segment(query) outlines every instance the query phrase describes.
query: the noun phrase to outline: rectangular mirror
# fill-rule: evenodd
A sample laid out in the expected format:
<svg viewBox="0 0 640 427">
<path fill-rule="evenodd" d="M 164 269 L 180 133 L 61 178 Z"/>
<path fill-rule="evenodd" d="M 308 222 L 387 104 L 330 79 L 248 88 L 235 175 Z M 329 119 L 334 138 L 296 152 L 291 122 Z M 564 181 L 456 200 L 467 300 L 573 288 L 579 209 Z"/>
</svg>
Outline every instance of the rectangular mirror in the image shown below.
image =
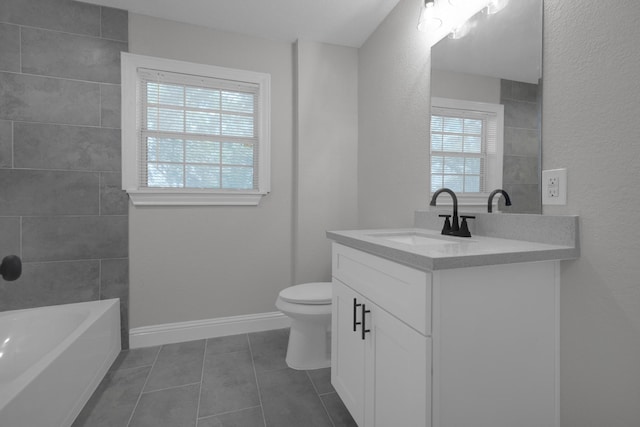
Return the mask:
<svg viewBox="0 0 640 427">
<path fill-rule="evenodd" d="M 497 0 L 505 7 L 495 14 L 488 14 L 486 7 L 431 48 L 431 85 L 432 107 L 431 157 L 432 189 L 447 186 L 460 194 L 464 204 L 486 212 L 487 195 L 499 186 L 511 195 L 512 206 L 506 207 L 501 197 L 499 208 L 502 212 L 521 213 L 541 213 L 541 142 L 542 36 L 542 0 Z M 503 110 L 502 124 L 498 115 L 494 123 L 488 122 L 480 129 L 479 120 L 492 115 L 484 112 L 485 106 L 490 110 Z M 447 7 L 455 6 L 455 0 L 439 0 L 447 3 Z"/>
</svg>

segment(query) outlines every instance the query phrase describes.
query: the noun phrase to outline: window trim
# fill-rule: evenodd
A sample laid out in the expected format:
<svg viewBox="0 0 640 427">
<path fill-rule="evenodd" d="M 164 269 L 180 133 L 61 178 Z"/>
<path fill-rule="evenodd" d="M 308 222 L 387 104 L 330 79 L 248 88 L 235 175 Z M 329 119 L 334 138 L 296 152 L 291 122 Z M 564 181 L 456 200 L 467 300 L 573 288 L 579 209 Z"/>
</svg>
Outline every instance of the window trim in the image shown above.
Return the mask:
<svg viewBox="0 0 640 427">
<path fill-rule="evenodd" d="M 122 52 L 121 57 L 122 93 L 122 189 L 126 191 L 134 205 L 238 205 L 253 206 L 258 205 L 263 196 L 270 193 L 270 74 L 263 73 L 147 56 Z M 139 129 L 137 108 L 140 103 L 137 87 L 138 83 L 138 68 L 141 68 L 253 83 L 259 85 L 258 110 L 259 119 L 257 132 L 260 146 L 258 160 L 258 189 L 253 191 L 214 189 L 193 189 L 177 188 L 173 189 L 140 187 L 139 182 L 140 154 L 138 137 Z"/>
<path fill-rule="evenodd" d="M 480 193 L 461 193 L 457 194 L 458 202 L 459 206 L 486 206 L 489 194 L 493 189 L 502 188 L 503 174 L 504 138 L 504 105 L 498 104 L 436 97 L 432 97 L 431 102 L 431 108 L 435 107 L 442 108 L 468 110 L 496 113 L 496 149 L 495 160 L 487 160 L 486 175 L 486 189 L 490 190 Z M 431 131 L 429 126 L 429 181 L 431 178 Z M 453 200 L 445 197 L 442 201 L 438 200 L 438 204 L 445 205 L 453 205 Z M 433 192 L 430 190 L 428 195 L 432 196 Z M 430 111 L 429 119 L 431 120 L 432 112 Z"/>
</svg>

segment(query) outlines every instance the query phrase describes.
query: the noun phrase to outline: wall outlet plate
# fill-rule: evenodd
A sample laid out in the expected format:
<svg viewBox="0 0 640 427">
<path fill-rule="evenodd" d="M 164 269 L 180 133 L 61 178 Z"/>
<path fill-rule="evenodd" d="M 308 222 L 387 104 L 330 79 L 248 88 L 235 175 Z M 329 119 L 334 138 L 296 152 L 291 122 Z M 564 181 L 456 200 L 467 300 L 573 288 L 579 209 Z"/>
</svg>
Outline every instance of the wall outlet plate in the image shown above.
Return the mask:
<svg viewBox="0 0 640 427">
<path fill-rule="evenodd" d="M 561 169 L 545 170 L 542 171 L 542 205 L 567 205 L 567 171 L 565 167 Z"/>
</svg>

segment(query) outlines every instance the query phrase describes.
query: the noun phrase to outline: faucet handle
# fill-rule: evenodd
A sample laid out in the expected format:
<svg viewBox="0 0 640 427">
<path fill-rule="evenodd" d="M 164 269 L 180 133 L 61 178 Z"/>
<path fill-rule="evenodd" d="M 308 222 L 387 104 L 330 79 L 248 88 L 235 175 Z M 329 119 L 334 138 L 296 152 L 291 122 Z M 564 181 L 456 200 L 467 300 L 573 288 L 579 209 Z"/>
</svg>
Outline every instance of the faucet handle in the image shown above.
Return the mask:
<svg viewBox="0 0 640 427">
<path fill-rule="evenodd" d="M 461 237 L 472 237 L 468 228 L 467 219 L 475 219 L 475 216 L 467 215 L 461 215 L 460 217 L 462 218 L 462 222 L 458 231 L 453 233 L 455 235 Z"/>
<path fill-rule="evenodd" d="M 442 229 L 441 234 L 446 235 L 450 235 L 452 232 L 451 224 L 449 219 L 452 215 L 440 214 L 439 217 L 444 217 L 445 221 Z"/>
</svg>

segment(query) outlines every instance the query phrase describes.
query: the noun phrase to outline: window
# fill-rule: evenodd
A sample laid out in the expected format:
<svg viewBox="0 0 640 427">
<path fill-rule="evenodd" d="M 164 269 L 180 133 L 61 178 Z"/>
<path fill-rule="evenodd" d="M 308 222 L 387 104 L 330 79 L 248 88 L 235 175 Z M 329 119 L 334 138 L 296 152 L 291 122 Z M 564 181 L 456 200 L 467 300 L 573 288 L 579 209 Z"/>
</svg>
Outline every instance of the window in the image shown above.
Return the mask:
<svg viewBox="0 0 640 427">
<path fill-rule="evenodd" d="M 431 194 L 444 186 L 458 193 L 459 203 L 469 205 L 486 203 L 489 192 L 502 186 L 503 105 L 439 98 L 432 98 L 430 163 L 431 175 Z"/>
<path fill-rule="evenodd" d="M 127 54 L 123 54 L 122 62 L 123 120 L 123 187 L 129 194 L 134 204 L 243 205 L 257 205 L 261 197 L 269 192 L 269 87 L 270 79 L 268 74 Z"/>
</svg>

